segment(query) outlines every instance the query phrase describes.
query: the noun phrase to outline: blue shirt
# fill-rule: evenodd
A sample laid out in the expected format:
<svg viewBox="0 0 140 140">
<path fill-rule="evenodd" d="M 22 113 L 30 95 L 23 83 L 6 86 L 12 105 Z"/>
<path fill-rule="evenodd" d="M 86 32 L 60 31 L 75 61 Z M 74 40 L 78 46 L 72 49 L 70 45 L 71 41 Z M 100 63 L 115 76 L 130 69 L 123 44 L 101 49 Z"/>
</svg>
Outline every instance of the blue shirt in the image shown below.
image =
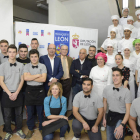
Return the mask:
<svg viewBox="0 0 140 140">
<path fill-rule="evenodd" d="M 44 99 L 44 104 L 45 116 L 47 117 L 51 115 L 50 110 L 50 108 L 60 108 L 60 98 L 59 96 L 56 100 L 56 98 L 52 96 L 51 103 L 50 100 L 51 96 L 47 97 Z M 65 97 L 63 96 L 61 97 L 62 109 L 59 115 L 65 115 L 65 114 L 67 110 L 67 101 Z M 50 105 L 49 107 L 49 103 L 50 101 Z"/>
</svg>

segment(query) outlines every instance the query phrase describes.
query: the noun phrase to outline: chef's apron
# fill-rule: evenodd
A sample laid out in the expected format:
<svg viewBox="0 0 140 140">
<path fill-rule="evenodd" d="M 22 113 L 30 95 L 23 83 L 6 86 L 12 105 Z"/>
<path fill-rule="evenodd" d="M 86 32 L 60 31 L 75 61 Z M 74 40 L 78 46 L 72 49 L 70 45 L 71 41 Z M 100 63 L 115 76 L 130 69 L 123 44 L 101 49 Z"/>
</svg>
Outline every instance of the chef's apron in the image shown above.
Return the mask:
<svg viewBox="0 0 140 140">
<path fill-rule="evenodd" d="M 67 120 L 65 119 L 60 119 L 58 120 L 53 122 L 47 125 L 42 127 L 42 136 L 45 137 L 45 136 L 54 132 L 58 129 L 64 126 L 64 125 L 68 125 L 68 129 L 67 130 L 69 133 L 70 129 L 70 128 Z M 51 115 L 59 115 L 62 109 L 61 97 L 60 100 L 60 108 L 50 108 L 50 111 Z M 50 103 L 51 103 L 52 96 L 51 96 L 49 104 L 49 108 L 50 107 Z M 51 120 L 50 119 L 49 120 L 46 116 L 45 119 L 45 121 Z"/>
<path fill-rule="evenodd" d="M 27 85 L 26 89 L 25 98 L 25 104 L 26 106 L 39 105 L 37 106 L 43 105 L 45 96 L 45 91 L 43 85 L 35 86 L 33 86 Z"/>
</svg>

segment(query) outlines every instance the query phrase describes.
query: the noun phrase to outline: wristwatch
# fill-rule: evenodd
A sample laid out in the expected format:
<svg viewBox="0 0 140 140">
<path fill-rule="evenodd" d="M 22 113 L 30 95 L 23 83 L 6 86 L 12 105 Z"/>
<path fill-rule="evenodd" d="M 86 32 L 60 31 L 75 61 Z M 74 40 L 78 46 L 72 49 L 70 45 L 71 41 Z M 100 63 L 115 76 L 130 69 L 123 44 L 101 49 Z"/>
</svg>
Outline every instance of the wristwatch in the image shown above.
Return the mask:
<svg viewBox="0 0 140 140">
<path fill-rule="evenodd" d="M 126 125 L 123 123 L 120 124 L 124 127 Z"/>
</svg>

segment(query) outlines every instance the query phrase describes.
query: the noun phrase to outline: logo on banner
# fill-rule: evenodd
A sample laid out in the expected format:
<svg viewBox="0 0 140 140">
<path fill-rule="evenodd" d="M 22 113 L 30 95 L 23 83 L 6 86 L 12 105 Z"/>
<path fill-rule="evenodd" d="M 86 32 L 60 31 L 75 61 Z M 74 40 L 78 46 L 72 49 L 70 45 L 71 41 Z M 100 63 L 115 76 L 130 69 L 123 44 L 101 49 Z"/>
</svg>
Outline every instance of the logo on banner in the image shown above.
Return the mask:
<svg viewBox="0 0 140 140">
<path fill-rule="evenodd" d="M 62 45 L 67 45 L 68 47 L 68 53 L 69 55 L 69 50 L 70 36 L 70 32 L 68 31 L 55 30 L 54 33 L 54 43 L 56 46 L 56 56 L 60 55 L 60 50 Z"/>
<path fill-rule="evenodd" d="M 29 29 L 26 29 L 26 36 L 29 36 Z"/>
<path fill-rule="evenodd" d="M 72 40 L 72 45 L 74 48 L 78 48 L 79 46 L 79 35 L 77 35 L 76 32 L 73 36 L 72 34 L 73 39 Z"/>
<path fill-rule="evenodd" d="M 48 31 L 47 35 L 51 35 L 50 31 L 49 33 Z"/>
<path fill-rule="evenodd" d="M 41 30 L 41 36 L 44 36 L 44 30 Z"/>
<path fill-rule="evenodd" d="M 39 48 L 45 48 L 45 45 L 39 45 Z"/>
<path fill-rule="evenodd" d="M 33 35 L 38 35 L 38 32 L 33 32 Z"/>
<path fill-rule="evenodd" d="M 20 30 L 17 32 L 20 34 L 22 34 L 22 31 Z"/>
</svg>

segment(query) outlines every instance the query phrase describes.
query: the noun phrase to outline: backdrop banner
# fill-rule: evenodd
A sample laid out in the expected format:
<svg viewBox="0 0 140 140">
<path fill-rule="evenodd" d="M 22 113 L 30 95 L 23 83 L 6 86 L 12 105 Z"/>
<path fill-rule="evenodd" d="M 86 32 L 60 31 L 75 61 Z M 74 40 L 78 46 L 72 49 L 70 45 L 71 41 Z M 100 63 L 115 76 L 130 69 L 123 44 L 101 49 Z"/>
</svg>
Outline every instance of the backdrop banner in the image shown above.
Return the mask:
<svg viewBox="0 0 140 140">
<path fill-rule="evenodd" d="M 62 26 L 47 24 L 33 23 L 19 22 L 15 22 L 15 45 L 18 47 L 21 43 L 25 43 L 28 47 L 30 51 L 31 47 L 31 39 L 33 38 L 37 38 L 39 42 L 39 47 L 38 49 L 41 54 L 46 55 L 47 53 L 47 48 L 50 43 L 52 43 L 56 45 L 56 56 L 59 55 L 60 55 L 60 49 L 63 44 L 67 45 L 69 50 L 68 55 L 72 57 L 73 59 L 77 59 L 79 54 L 79 50 L 82 48 L 85 48 L 88 52 L 88 49 L 90 45 L 95 45 L 97 48 L 98 42 L 98 29 L 93 29 L 77 27 L 67 26 Z"/>
</svg>

